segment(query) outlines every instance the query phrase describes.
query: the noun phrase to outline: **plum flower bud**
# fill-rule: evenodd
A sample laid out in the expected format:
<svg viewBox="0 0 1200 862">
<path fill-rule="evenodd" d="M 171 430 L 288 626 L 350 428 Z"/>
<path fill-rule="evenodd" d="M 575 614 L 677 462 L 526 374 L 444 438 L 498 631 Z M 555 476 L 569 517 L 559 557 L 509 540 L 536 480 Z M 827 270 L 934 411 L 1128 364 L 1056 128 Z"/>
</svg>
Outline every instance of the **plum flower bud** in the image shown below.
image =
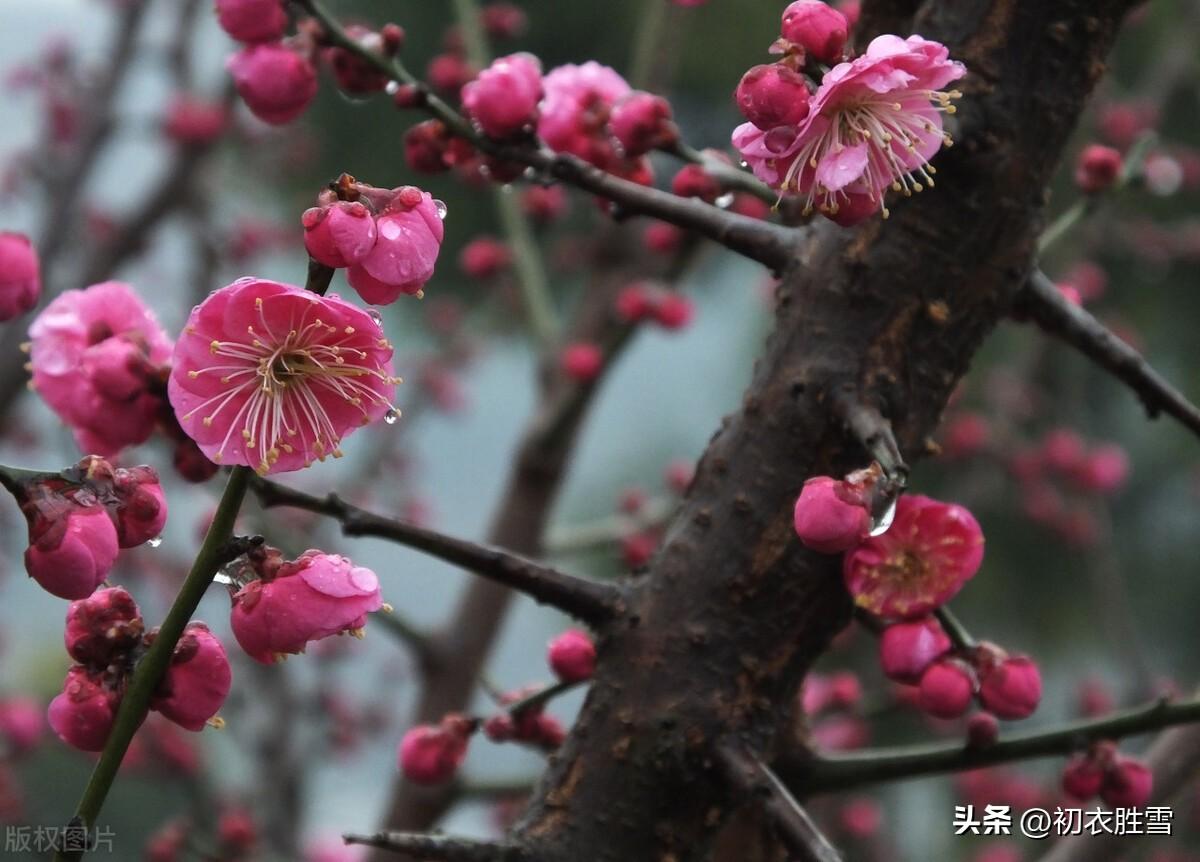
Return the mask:
<svg viewBox="0 0 1200 862">
<path fill-rule="evenodd" d="M 958 505 L 944 503 L 919 495 L 905 495 L 899 500 L 893 524 L 885 533 L 865 539 L 860 545 L 846 554 L 842 565 L 845 582 L 857 605 L 880 617 L 906 619 L 924 616 L 953 597 L 977 571 L 983 559 L 984 539 L 981 528 L 969 511 Z"/>
<path fill-rule="evenodd" d="M 0 232 L 0 322 L 12 319 L 35 307 L 41 291 L 40 269 L 38 256 L 26 235 L 9 232 Z"/>
<path fill-rule="evenodd" d="M 25 563 L 28 574 L 49 592 L 64 599 L 82 599 L 91 594 L 108 575 L 116 559 L 118 551 L 117 531 L 105 509 L 99 506 L 84 507 L 72 505 L 68 510 L 43 524 L 31 525 L 30 545 L 25 552 Z"/>
<path fill-rule="evenodd" d="M 921 677 L 918 692 L 918 704 L 923 711 L 937 718 L 948 719 L 956 718 L 965 713 L 971 702 L 976 684 L 973 672 L 967 664 L 957 659 L 942 659 L 930 666 Z"/>
<path fill-rule="evenodd" d="M 841 553 L 855 547 L 870 531 L 871 517 L 865 496 L 848 483 L 826 476 L 817 476 L 806 481 L 794 507 L 794 528 L 802 543 L 810 549 L 827 554 Z"/>
<path fill-rule="evenodd" d="M 24 754 L 35 748 L 40 740 L 44 727 L 43 711 L 38 702 L 32 698 L 16 696 L 0 700 L 0 737 L 6 745 L 8 751 L 13 754 Z"/>
<path fill-rule="evenodd" d="M 362 203 L 336 200 L 306 210 L 302 215 L 305 247 L 311 257 L 323 265 L 335 268 L 343 268 L 358 263 L 369 254 L 375 245 L 377 234 L 376 222 L 369 210 Z"/>
<path fill-rule="evenodd" d="M 561 366 L 564 374 L 569 378 L 578 382 L 585 383 L 595 379 L 603 368 L 604 356 L 599 346 L 591 343 L 577 342 L 566 346 L 561 355 Z"/>
<path fill-rule="evenodd" d="M 114 511 L 119 545 L 122 549 L 136 547 L 159 536 L 164 528 L 168 513 L 167 504 L 155 470 L 147 466 L 132 468 L 118 468 L 114 473 L 114 488 L 120 500 Z"/>
<path fill-rule="evenodd" d="M 735 100 L 744 117 L 760 130 L 769 131 L 777 127 L 796 126 L 808 116 L 810 96 L 804 77 L 794 70 L 784 65 L 776 63 L 755 66 L 745 73 L 735 90 Z"/>
<path fill-rule="evenodd" d="M 1080 801 L 1091 799 L 1099 793 L 1105 779 L 1105 766 L 1089 753 L 1075 756 L 1064 767 L 1061 782 L 1064 792 Z"/>
<path fill-rule="evenodd" d="M 398 754 L 399 767 L 407 779 L 417 784 L 430 785 L 441 783 L 453 777 L 465 758 L 470 737 L 475 728 L 474 722 L 460 715 L 450 714 L 443 718 L 439 725 L 419 725 L 406 732 L 401 741 Z"/>
<path fill-rule="evenodd" d="M 370 253 L 347 271 L 348 280 L 365 302 L 378 305 L 389 304 L 403 294 L 416 295 L 432 276 L 444 234 L 444 206 L 412 185 L 393 190 L 391 199 L 377 216 L 377 239 Z"/>
<path fill-rule="evenodd" d="M 1099 792 L 1102 800 L 1113 808 L 1135 808 L 1144 806 L 1150 799 L 1153 787 L 1153 773 L 1145 763 L 1135 758 L 1117 755 L 1105 775 Z"/>
<path fill-rule="evenodd" d="M 404 150 L 406 164 L 413 170 L 419 173 L 430 174 L 445 172 L 451 167 L 447 159 L 450 136 L 446 126 L 438 120 L 428 120 L 411 127 L 404 135 Z"/>
<path fill-rule="evenodd" d="M 966 731 L 966 741 L 967 747 L 976 750 L 987 748 L 996 743 L 999 733 L 999 725 L 995 716 L 987 711 L 975 712 L 968 720 Z"/>
<path fill-rule="evenodd" d="M 673 177 L 671 188 L 673 193 L 681 197 L 696 198 L 712 203 L 722 194 L 722 188 L 717 179 L 702 166 L 698 164 L 688 164 L 681 168 Z"/>
<path fill-rule="evenodd" d="M 278 655 L 302 653 L 308 642 L 346 632 L 354 632 L 366 626 L 366 613 L 380 610 L 382 603 L 377 577 L 371 570 L 355 565 L 345 557 L 309 550 L 293 561 L 283 562 L 280 552 L 270 549 L 264 553 L 271 567 L 259 566 L 260 580 L 251 581 L 234 595 L 231 622 L 235 637 L 247 654 L 263 663 L 272 664 Z"/>
<path fill-rule="evenodd" d="M 167 108 L 163 123 L 163 133 L 169 139 L 181 145 L 199 145 L 210 144 L 219 138 L 228 128 L 230 117 L 229 112 L 222 103 L 200 99 L 184 95 L 178 95 L 173 97 Z"/>
<path fill-rule="evenodd" d="M 240 857 L 252 849 L 258 838 L 256 824 L 249 812 L 238 809 L 230 809 L 222 812 L 217 824 L 217 836 L 224 851 L 234 857 Z"/>
<path fill-rule="evenodd" d="M 609 117 L 609 128 L 627 157 L 637 157 L 659 148 L 670 146 L 678 140 L 678 130 L 673 121 L 670 104 L 663 97 L 646 92 L 636 91 L 627 95 L 615 104 Z"/>
<path fill-rule="evenodd" d="M 64 684 L 63 691 L 52 700 L 47 711 L 48 722 L 59 738 L 72 747 L 85 751 L 100 751 L 107 740 L 120 699 L 116 693 L 107 687 L 99 675 L 93 675 L 79 665 L 69 669 Z"/>
<path fill-rule="evenodd" d="M 935 617 L 926 617 L 921 619 L 893 624 L 887 627 L 880 636 L 879 653 L 883 672 L 889 679 L 906 684 L 917 684 L 927 668 L 951 649 L 952 643 Z"/>
<path fill-rule="evenodd" d="M 497 59 L 475 79 L 462 88 L 463 105 L 470 117 L 487 136 L 501 139 L 509 137 L 536 123 L 538 114 L 537 108 L 542 96 L 542 70 L 540 61 L 532 54 L 519 53 Z"/>
<path fill-rule="evenodd" d="M 784 40 L 800 47 L 810 56 L 819 62 L 830 64 L 839 61 L 843 55 L 849 29 L 845 15 L 819 0 L 795 0 L 784 11 L 781 23 L 781 35 Z"/>
<path fill-rule="evenodd" d="M 653 306 L 651 312 L 654 321 L 662 328 L 673 331 L 680 330 L 686 327 L 692 320 L 694 316 L 694 307 L 692 302 L 687 298 L 676 293 L 666 293 L 661 295 Z"/>
<path fill-rule="evenodd" d="M 315 67 L 307 57 L 281 43 L 251 45 L 229 58 L 226 65 L 231 74 L 238 93 L 252 113 L 262 121 L 272 125 L 287 124 L 301 115 L 315 97 L 318 87 Z"/>
<path fill-rule="evenodd" d="M 577 629 L 568 629 L 550 642 L 547 655 L 548 662 L 555 675 L 563 682 L 579 682 L 590 678 L 594 673 L 596 661 L 596 651 L 594 643 L 588 634 Z"/>
<path fill-rule="evenodd" d="M 1080 486 L 1087 490 L 1102 494 L 1112 494 L 1124 486 L 1129 474 L 1129 460 L 1123 448 L 1114 444 L 1097 446 L 1087 454 L 1074 472 L 1073 477 Z"/>
<path fill-rule="evenodd" d="M 490 236 L 479 236 L 467 243 L 459 253 L 459 266 L 466 275 L 474 279 L 485 280 L 495 277 L 511 265 L 512 256 L 506 244 Z"/>
<path fill-rule="evenodd" d="M 229 662 L 224 649 L 220 642 L 203 623 L 193 622 L 188 625 L 175 647 L 170 664 L 151 702 L 151 708 L 187 730 L 198 731 L 203 729 L 207 721 L 215 716 L 229 693 L 232 678 Z M 153 631 L 146 640 L 153 640 Z"/>
<path fill-rule="evenodd" d="M 615 310 L 618 317 L 626 323 L 635 323 L 646 319 L 652 314 L 654 303 L 651 292 L 643 282 L 634 282 L 625 287 L 619 292 L 615 302 Z"/>
<path fill-rule="evenodd" d="M 1085 148 L 1080 154 L 1076 165 L 1075 180 L 1078 187 L 1085 193 L 1093 194 L 1107 190 L 1116 182 L 1120 175 L 1123 165 L 1122 156 L 1118 150 L 1094 143 Z"/>
<path fill-rule="evenodd" d="M 339 86 L 344 92 L 357 96 L 367 95 L 384 90 L 390 78 L 373 65 L 353 52 L 338 45 L 324 49 L 323 56 Z M 346 27 L 346 34 L 362 48 L 373 55 L 384 56 L 386 45 L 383 34 L 361 25 L 351 24 Z"/>
<path fill-rule="evenodd" d="M 282 37 L 286 29 L 288 19 L 281 0 L 216 0 L 216 10 L 219 26 L 234 39 L 247 43 L 267 42 L 276 40 Z"/>
<path fill-rule="evenodd" d="M 981 670 L 980 699 L 985 707 L 1002 719 L 1020 719 L 1028 717 L 1035 711 L 1040 701 L 1042 687 L 1040 673 L 1036 663 L 1027 657 L 1019 656 L 1003 659 L 989 668 Z"/>
<path fill-rule="evenodd" d="M 86 598 L 72 602 L 67 611 L 64 637 L 67 653 L 79 663 L 92 668 L 105 668 L 141 643 L 144 626 L 140 611 L 130 594 L 122 587 L 99 589 Z"/>
</svg>

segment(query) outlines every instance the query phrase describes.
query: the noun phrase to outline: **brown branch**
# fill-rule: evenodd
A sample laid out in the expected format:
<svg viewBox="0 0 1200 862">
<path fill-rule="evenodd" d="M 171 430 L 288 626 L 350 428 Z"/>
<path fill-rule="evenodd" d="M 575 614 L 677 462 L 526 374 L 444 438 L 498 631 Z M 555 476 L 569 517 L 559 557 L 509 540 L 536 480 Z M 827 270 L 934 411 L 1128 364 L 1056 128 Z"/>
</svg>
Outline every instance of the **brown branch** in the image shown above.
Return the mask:
<svg viewBox="0 0 1200 862">
<path fill-rule="evenodd" d="M 841 862 L 841 856 L 820 831 L 807 812 L 795 799 L 775 774 L 754 755 L 733 744 L 718 746 L 716 753 L 716 762 L 728 783 L 739 792 L 758 801 L 793 858 L 813 862 Z"/>
<path fill-rule="evenodd" d="M 890 421 L 881 414 L 878 408 L 864 400 L 855 389 L 851 388 L 838 391 L 833 400 L 834 414 L 843 421 L 847 429 L 884 471 L 884 475 L 901 490 L 906 484 L 909 470 L 896 439 Z"/>
<path fill-rule="evenodd" d="M 612 617 L 620 603 L 621 591 L 616 587 L 575 577 L 501 549 L 456 538 L 400 520 L 385 517 L 346 503 L 334 494 L 318 497 L 257 477 L 252 482 L 252 487 L 264 508 L 283 506 L 302 509 L 333 518 L 341 523 L 344 535 L 384 538 L 421 551 L 530 596 L 540 603 L 548 604 L 589 623 L 598 624 Z"/>
<path fill-rule="evenodd" d="M 804 796 L 848 790 L 870 784 L 973 769 L 1004 763 L 1043 757 L 1069 755 L 1095 741 L 1136 735 L 1176 725 L 1200 722 L 1200 699 L 1173 704 L 1164 700 L 1102 718 L 1063 725 L 1057 728 L 1015 735 L 985 748 L 969 748 L 961 743 L 939 743 L 907 746 L 817 757 L 806 760 L 776 764 L 781 777 Z"/>
<path fill-rule="evenodd" d="M 1035 270 L 1018 296 L 1015 311 L 1034 320 L 1044 331 L 1061 339 L 1126 384 L 1137 394 L 1151 419 L 1162 413 L 1170 415 L 1196 434 L 1200 434 L 1200 410 L 1153 368 L 1139 352 L 1115 335 L 1087 311 L 1067 300 L 1043 272 Z"/>
<path fill-rule="evenodd" d="M 425 862 L 529 862 L 533 858 L 524 849 L 511 845 L 454 838 L 434 834 L 381 831 L 370 835 L 344 834 L 344 843 L 364 845 L 397 853 L 408 854 Z"/>
<path fill-rule="evenodd" d="M 552 152 L 533 145 L 513 145 L 497 142 L 479 134 L 461 114 L 448 105 L 397 61 L 372 52 L 350 37 L 339 22 L 316 0 L 294 0 L 319 21 L 329 42 L 355 54 L 393 80 L 418 89 L 422 96 L 419 104 L 455 134 L 466 139 L 480 150 L 501 160 L 523 165 L 548 178 L 559 180 L 607 199 L 619 207 L 619 216 L 642 215 L 654 217 L 695 232 L 776 270 L 781 270 L 790 258 L 799 237 L 794 230 L 730 212 L 700 201 L 681 197 L 619 178 L 572 155 Z"/>
</svg>

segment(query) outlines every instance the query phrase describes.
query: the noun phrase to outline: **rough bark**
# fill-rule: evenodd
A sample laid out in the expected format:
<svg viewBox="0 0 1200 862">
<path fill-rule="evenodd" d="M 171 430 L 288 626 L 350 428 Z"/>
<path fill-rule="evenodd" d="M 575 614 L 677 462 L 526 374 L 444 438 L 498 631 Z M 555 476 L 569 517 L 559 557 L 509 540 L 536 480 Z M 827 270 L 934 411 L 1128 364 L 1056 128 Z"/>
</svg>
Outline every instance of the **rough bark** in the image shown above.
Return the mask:
<svg viewBox="0 0 1200 862">
<path fill-rule="evenodd" d="M 628 612 L 602 631 L 598 672 L 578 722 L 561 753 L 553 759 L 514 838 L 537 860 L 699 859 L 736 800 L 713 767 L 714 744 L 733 739 L 766 760 L 791 743 L 791 704 L 803 674 L 851 615 L 835 559 L 805 551 L 794 541 L 789 515 L 796 491 L 807 476 L 861 467 L 867 458 L 831 414 L 831 395 L 852 389 L 891 419 L 907 457 L 920 455 L 954 386 L 987 333 L 1007 312 L 1030 269 L 1046 185 L 1086 96 L 1100 74 L 1125 3 L 1114 0 L 956 0 L 925 5 L 914 28 L 945 43 L 969 68 L 956 147 L 938 156 L 938 189 L 894 206 L 891 221 L 876 220 L 853 232 L 826 225 L 797 251 L 779 289 L 776 326 L 740 409 L 724 422 L 698 467 L 696 480 L 648 576 L 627 585 Z"/>
</svg>

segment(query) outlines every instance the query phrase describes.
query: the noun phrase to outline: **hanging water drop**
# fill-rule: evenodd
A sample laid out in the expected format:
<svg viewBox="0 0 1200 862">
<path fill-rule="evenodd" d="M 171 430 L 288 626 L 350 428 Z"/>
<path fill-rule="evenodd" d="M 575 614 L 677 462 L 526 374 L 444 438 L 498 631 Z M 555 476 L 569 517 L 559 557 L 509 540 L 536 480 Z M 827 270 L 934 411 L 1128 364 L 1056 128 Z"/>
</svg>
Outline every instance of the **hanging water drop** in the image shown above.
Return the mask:
<svg viewBox="0 0 1200 862">
<path fill-rule="evenodd" d="M 434 207 L 437 214 L 440 219 L 444 219 L 447 217 L 448 209 L 446 204 L 439 199 L 435 199 L 433 202 Z"/>
<path fill-rule="evenodd" d="M 384 415 L 384 420 L 387 425 L 395 425 L 399 419 L 401 414 L 399 410 L 395 408 L 390 408 Z"/>
<path fill-rule="evenodd" d="M 387 95 L 393 96 L 400 90 L 400 83 L 394 80 L 390 80 L 385 86 L 385 91 Z"/>
<path fill-rule="evenodd" d="M 869 535 L 873 537 L 886 533 L 891 526 L 895 518 L 899 496 L 899 494 L 884 497 L 877 501 L 872 513 Z"/>
<path fill-rule="evenodd" d="M 734 194 L 730 192 L 716 198 L 714 204 L 721 209 L 726 209 L 730 207 L 734 201 Z"/>
<path fill-rule="evenodd" d="M 367 307 L 367 315 L 377 324 L 382 325 L 382 314 L 376 307 Z"/>
<path fill-rule="evenodd" d="M 161 546 L 163 542 L 163 536 L 157 536 L 148 540 L 146 543 L 150 548 L 157 548 Z"/>
</svg>

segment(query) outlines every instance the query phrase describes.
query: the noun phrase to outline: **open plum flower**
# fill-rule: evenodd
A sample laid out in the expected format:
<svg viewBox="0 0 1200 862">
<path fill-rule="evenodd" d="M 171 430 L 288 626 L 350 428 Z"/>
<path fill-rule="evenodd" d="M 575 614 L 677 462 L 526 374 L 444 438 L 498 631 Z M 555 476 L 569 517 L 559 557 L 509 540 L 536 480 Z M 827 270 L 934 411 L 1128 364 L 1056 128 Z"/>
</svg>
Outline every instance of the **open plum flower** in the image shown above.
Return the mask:
<svg viewBox="0 0 1200 862">
<path fill-rule="evenodd" d="M 167 392 L 182 428 L 213 462 L 249 466 L 261 474 L 297 470 L 329 455 L 340 456 L 339 442 L 347 433 L 390 413 L 397 379 L 392 376 L 392 348 L 378 322 L 361 309 L 332 296 L 324 297 L 291 285 L 245 277 L 211 294 L 190 316 L 175 351 Z"/>
<path fill-rule="evenodd" d="M 924 616 L 951 599 L 977 571 L 983 559 L 984 537 L 979 524 L 966 508 L 918 495 L 905 495 L 898 501 L 894 523 L 884 534 L 868 538 L 844 556 L 843 571 L 846 585 L 858 606 L 882 618 L 912 619 Z"/>
<path fill-rule="evenodd" d="M 929 162 L 942 146 L 951 142 L 943 128 L 942 113 L 952 113 L 958 92 L 942 89 L 965 74 L 965 66 L 949 59 L 947 47 L 916 35 L 904 40 L 890 34 L 874 38 L 864 54 L 827 72 L 811 101 L 807 118 L 800 125 L 763 130 L 748 122 L 733 132 L 733 143 L 756 175 L 778 190 L 803 195 L 808 210 L 816 209 L 841 224 L 853 224 L 878 211 L 888 214 L 883 197 L 888 188 L 908 195 L 934 184 Z"/>
<path fill-rule="evenodd" d="M 173 345 L 152 312 L 126 283 L 109 281 L 80 290 L 68 290 L 51 302 L 35 319 L 30 328 L 30 359 L 33 387 L 56 414 L 73 430 L 78 445 L 83 452 L 112 456 L 125 447 L 144 442 L 154 430 L 161 402 L 160 385 L 155 378 L 170 358 Z"/>
<path fill-rule="evenodd" d="M 247 583 L 234 595 L 231 622 L 235 638 L 250 656 L 263 663 L 272 664 L 279 655 L 302 653 L 308 642 L 343 633 L 359 633 L 366 623 L 366 615 L 383 607 L 377 576 L 371 570 L 354 564 L 344 557 L 309 549 L 293 561 L 285 561 L 278 550 L 266 549 L 254 552 L 246 567 L 259 577 Z"/>
</svg>

